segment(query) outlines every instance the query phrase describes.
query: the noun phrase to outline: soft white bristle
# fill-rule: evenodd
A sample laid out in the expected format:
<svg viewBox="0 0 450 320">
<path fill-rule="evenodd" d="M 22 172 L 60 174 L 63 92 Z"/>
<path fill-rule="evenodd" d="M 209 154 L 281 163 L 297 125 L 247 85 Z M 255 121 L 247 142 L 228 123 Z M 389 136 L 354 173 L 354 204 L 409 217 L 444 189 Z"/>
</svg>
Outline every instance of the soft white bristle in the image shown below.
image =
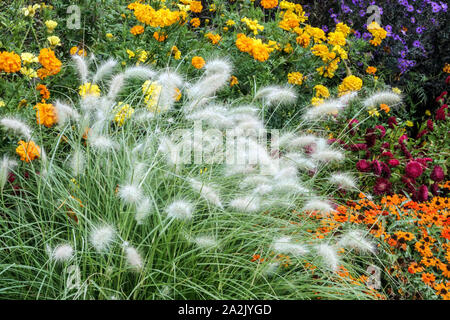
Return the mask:
<svg viewBox="0 0 450 320">
<path fill-rule="evenodd" d="M 338 247 L 349 248 L 354 249 L 358 251 L 375 253 L 375 246 L 371 243 L 365 239 L 361 231 L 357 230 L 352 230 L 343 235 L 336 245 Z"/>
<path fill-rule="evenodd" d="M 119 186 L 118 193 L 118 195 L 124 203 L 129 204 L 137 204 L 142 200 L 143 196 L 143 194 L 141 188 L 136 185 L 134 185 L 128 184 L 130 185 L 125 185 Z"/>
<path fill-rule="evenodd" d="M 113 77 L 110 83 L 109 89 L 107 97 L 108 97 L 108 99 L 112 101 L 116 99 L 116 98 L 120 92 L 123 86 L 125 81 L 125 77 L 124 74 L 118 74 Z"/>
<path fill-rule="evenodd" d="M 67 244 L 61 244 L 59 245 L 53 249 L 51 256 L 52 259 L 59 262 L 62 262 L 70 260 L 73 256 L 73 247 Z"/>
<path fill-rule="evenodd" d="M 84 58 L 76 54 L 71 56 L 74 61 L 82 83 L 87 83 L 88 81 L 88 65 Z"/>
<path fill-rule="evenodd" d="M 85 157 L 83 151 L 79 150 L 75 150 L 73 154 L 70 161 L 70 166 L 72 170 L 72 173 L 75 177 L 83 174 L 84 173 L 85 165 Z"/>
<path fill-rule="evenodd" d="M 147 80 L 155 77 L 157 73 L 148 67 L 142 66 L 133 66 L 135 67 L 130 67 L 125 70 L 124 75 L 125 78 L 128 79 L 134 78 L 143 80 Z"/>
<path fill-rule="evenodd" d="M 280 104 L 283 105 L 292 104 L 297 101 L 297 94 L 295 90 L 291 87 L 285 86 L 286 87 L 276 86 L 269 86 L 261 89 L 256 93 L 255 98 L 260 98 L 264 100 L 265 104 L 270 105 Z"/>
<path fill-rule="evenodd" d="M 150 199 L 148 198 L 146 198 L 137 205 L 135 219 L 138 225 L 142 225 L 147 217 L 149 216 L 152 209 L 152 205 Z"/>
<path fill-rule="evenodd" d="M 193 218 L 193 207 L 191 203 L 187 201 L 181 200 L 177 200 L 173 202 L 166 208 L 166 212 L 168 217 L 177 219 L 182 220 L 189 220 Z"/>
<path fill-rule="evenodd" d="M 314 200 L 309 200 L 304 206 L 302 209 L 304 211 L 309 211 L 309 212 L 313 211 L 317 211 L 321 213 L 322 214 L 327 214 L 335 211 L 331 205 L 327 202 L 322 200 L 318 200 L 312 199 Z"/>
<path fill-rule="evenodd" d="M 340 161 L 344 160 L 344 154 L 338 151 L 330 150 L 323 150 L 312 154 L 312 158 L 317 161 L 325 162 Z"/>
<path fill-rule="evenodd" d="M 228 79 L 232 71 L 232 66 L 227 60 L 223 59 L 215 59 L 210 61 L 209 61 L 205 64 L 204 68 L 207 76 L 214 74 L 220 74 L 228 77 Z"/>
<path fill-rule="evenodd" d="M 0 189 L 3 189 L 8 179 L 9 174 L 11 169 L 13 169 L 16 165 L 17 167 L 17 162 L 8 158 L 5 154 L 0 162 Z"/>
<path fill-rule="evenodd" d="M 274 240 L 272 247 L 275 252 L 285 254 L 291 254 L 295 256 L 302 256 L 308 253 L 310 251 L 304 245 L 296 243 L 293 243 L 291 238 L 286 236 Z"/>
<path fill-rule="evenodd" d="M 402 96 L 391 91 L 383 91 L 374 94 L 363 101 L 364 106 L 367 107 L 376 107 L 381 104 L 386 104 L 390 106 L 394 105 L 401 102 L 402 100 Z"/>
<path fill-rule="evenodd" d="M 329 179 L 328 178 L 329 182 L 340 187 L 340 188 L 348 190 L 355 189 L 357 188 L 355 180 L 350 174 L 346 173 L 336 173 L 332 175 L 331 175 Z"/>
<path fill-rule="evenodd" d="M 112 73 L 116 65 L 117 65 L 117 61 L 114 59 L 110 58 L 99 67 L 98 68 L 93 78 L 92 82 L 95 83 L 96 83 L 101 80 L 105 77 Z"/>
<path fill-rule="evenodd" d="M 56 114 L 57 116 L 57 120 L 59 124 L 63 124 L 70 118 L 75 119 L 73 120 L 78 121 L 80 118 L 80 114 L 73 108 L 67 104 L 65 104 L 57 100 L 54 105 Z"/>
<path fill-rule="evenodd" d="M 221 208 L 223 207 L 218 192 L 212 187 L 206 184 L 194 179 L 189 179 L 192 188 L 201 195 L 204 199 L 213 204 Z"/>
<path fill-rule="evenodd" d="M 246 196 L 244 197 L 240 197 L 235 199 L 231 201 L 229 205 L 233 208 L 237 210 L 245 212 L 250 212 L 248 213 L 254 212 L 260 209 L 260 200 L 258 197 L 252 196 Z"/>
<path fill-rule="evenodd" d="M 21 135 L 27 139 L 28 140 L 32 139 L 31 138 L 31 129 L 23 122 L 19 120 L 18 119 L 5 117 L 0 120 L 0 123 L 5 129 L 10 130 Z"/>
<path fill-rule="evenodd" d="M 339 263 L 339 259 L 335 248 L 327 244 L 320 244 L 315 247 L 317 251 L 317 252 L 322 258 L 326 265 L 333 271 L 337 271 L 338 269 Z"/>
<path fill-rule="evenodd" d="M 320 105 L 309 108 L 303 117 L 306 120 L 313 120 L 328 116 L 331 114 L 336 114 L 344 107 L 346 106 L 344 104 L 341 100 L 337 99 L 332 99 L 326 101 Z"/>
<path fill-rule="evenodd" d="M 130 246 L 126 245 L 124 249 L 127 262 L 134 270 L 138 272 L 141 271 L 144 265 L 142 258 L 138 251 L 134 248 Z"/>
<path fill-rule="evenodd" d="M 91 231 L 90 237 L 90 241 L 93 246 L 96 250 L 100 252 L 102 251 L 106 251 L 112 243 L 115 237 L 115 231 L 113 227 L 106 225 L 104 226 L 100 226 L 94 227 Z"/>
<path fill-rule="evenodd" d="M 192 242 L 196 244 L 198 247 L 203 248 L 211 248 L 219 246 L 217 241 L 214 237 L 204 235 L 206 236 L 198 236 L 192 239 Z"/>
<path fill-rule="evenodd" d="M 114 141 L 110 138 L 105 136 L 89 135 L 88 140 L 91 147 L 101 152 L 106 152 L 115 150 L 119 148 L 119 147 L 118 143 Z"/>
</svg>

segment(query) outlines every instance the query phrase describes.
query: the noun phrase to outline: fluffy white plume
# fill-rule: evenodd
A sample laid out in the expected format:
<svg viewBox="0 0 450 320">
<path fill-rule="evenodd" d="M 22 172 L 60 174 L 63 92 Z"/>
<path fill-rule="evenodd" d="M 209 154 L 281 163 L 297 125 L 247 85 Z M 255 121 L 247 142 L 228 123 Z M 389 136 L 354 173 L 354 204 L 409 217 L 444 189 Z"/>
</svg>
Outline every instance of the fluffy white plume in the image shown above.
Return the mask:
<svg viewBox="0 0 450 320">
<path fill-rule="evenodd" d="M 207 76 L 215 74 L 220 74 L 229 78 L 231 74 L 232 70 L 232 65 L 227 61 L 223 59 L 215 59 L 210 61 L 209 61 L 205 64 L 204 68 Z"/>
<path fill-rule="evenodd" d="M 240 211 L 247 212 L 254 212 L 260 209 L 261 203 L 260 205 L 260 200 L 258 197 L 254 196 L 246 196 L 244 197 L 240 197 L 235 199 L 231 201 L 229 205 L 233 208 Z"/>
<path fill-rule="evenodd" d="M 181 200 L 177 200 L 173 202 L 166 208 L 167 217 L 183 220 L 189 220 L 193 218 L 193 207 L 191 203 L 187 201 Z"/>
<path fill-rule="evenodd" d="M 152 205 L 150 199 L 148 198 L 146 198 L 143 200 L 137 205 L 135 219 L 136 220 L 138 225 L 140 225 L 144 223 L 145 219 L 149 216 L 152 209 Z"/>
<path fill-rule="evenodd" d="M 275 252 L 285 254 L 291 254 L 295 256 L 302 256 L 308 253 L 310 251 L 304 245 L 292 242 L 292 239 L 289 237 L 281 237 L 279 238 L 274 240 L 272 247 Z"/>
<path fill-rule="evenodd" d="M 85 169 L 85 157 L 83 151 L 79 150 L 75 150 L 70 160 L 70 168 L 72 169 L 72 173 L 75 177 L 83 174 Z"/>
<path fill-rule="evenodd" d="M 325 215 L 327 214 L 335 211 L 331 205 L 330 203 L 326 202 L 327 201 L 312 199 L 314 200 L 309 200 L 304 206 L 301 210 L 308 211 L 317 211 Z"/>
<path fill-rule="evenodd" d="M 75 63 L 76 67 L 77 70 L 80 76 L 81 81 L 83 84 L 88 82 L 88 65 L 84 58 L 76 54 L 71 56 Z"/>
<path fill-rule="evenodd" d="M 345 106 L 343 102 L 338 99 L 334 99 L 326 101 L 325 102 L 317 106 L 312 107 L 307 110 L 303 117 L 306 120 L 310 120 L 319 119 L 323 117 L 325 117 L 331 114 L 335 114 L 337 113 Z"/>
<path fill-rule="evenodd" d="M 219 246 L 217 241 L 214 237 L 210 236 L 198 236 L 194 238 L 191 241 L 201 248 L 211 248 Z"/>
<path fill-rule="evenodd" d="M 297 94 L 295 90 L 291 87 L 285 86 L 286 87 L 276 86 L 269 86 L 261 89 L 256 93 L 255 98 L 257 99 L 259 98 L 264 100 L 265 104 L 269 105 L 280 104 L 286 105 L 295 103 L 297 100 Z"/>
<path fill-rule="evenodd" d="M 315 163 L 311 160 L 307 158 L 303 157 L 303 155 L 298 153 L 287 153 L 282 159 L 282 161 L 287 163 L 290 164 L 295 164 L 296 167 L 300 169 L 307 170 L 313 170 L 317 167 Z"/>
<path fill-rule="evenodd" d="M 353 92 L 348 93 L 340 97 L 339 100 L 344 106 L 346 105 L 352 100 L 358 96 L 358 92 L 357 91 L 353 91 Z"/>
<path fill-rule="evenodd" d="M 156 81 L 162 86 L 161 91 L 158 100 L 158 104 L 163 107 L 164 110 L 170 110 L 172 107 L 175 101 L 177 93 L 177 88 L 179 89 L 183 84 L 183 80 L 180 75 L 172 71 L 167 70 L 167 71 L 161 73 Z"/>
<path fill-rule="evenodd" d="M 277 192 L 284 194 L 306 194 L 310 192 L 310 191 L 295 180 L 293 179 L 288 179 L 284 180 L 284 179 L 279 181 L 274 185 L 273 189 Z"/>
<path fill-rule="evenodd" d="M 10 130 L 21 135 L 27 139 L 28 140 L 32 139 L 31 138 L 31 129 L 23 122 L 17 119 L 5 117 L 0 120 L 0 123 L 5 129 Z"/>
<path fill-rule="evenodd" d="M 59 101 L 56 101 L 54 105 L 58 123 L 63 124 L 70 118 L 75 119 L 73 120 L 77 121 L 80 119 L 80 114 L 73 108 L 67 104 L 65 104 Z"/>
<path fill-rule="evenodd" d="M 357 188 L 355 180 L 350 174 L 346 173 L 335 173 L 328 178 L 329 182 L 335 185 L 338 185 L 340 188 L 348 190 Z"/>
<path fill-rule="evenodd" d="M 212 127 L 221 129 L 228 128 L 232 126 L 234 122 L 227 114 L 227 108 L 220 106 L 209 106 L 197 111 L 187 116 L 186 115 L 186 119 L 193 121 L 203 121 L 207 124 Z"/>
<path fill-rule="evenodd" d="M 214 75 L 207 76 L 201 79 L 190 87 L 187 91 L 188 97 L 192 100 L 199 100 L 205 98 L 211 97 L 222 87 L 228 83 L 229 76 L 226 76 L 222 74 L 212 74 Z"/>
<path fill-rule="evenodd" d="M 117 61 L 114 59 L 110 58 L 99 67 L 98 68 L 93 78 L 92 82 L 95 83 L 96 83 L 101 80 L 105 77 L 112 73 L 116 65 L 117 65 Z"/>
<path fill-rule="evenodd" d="M 73 256 L 73 247 L 67 244 L 62 244 L 60 245 L 59 245 L 53 249 L 51 255 L 51 259 L 56 260 L 54 261 L 62 262 L 70 260 Z"/>
<path fill-rule="evenodd" d="M 300 148 L 316 143 L 318 137 L 313 135 L 302 135 L 293 138 L 290 140 L 285 142 L 284 145 L 289 148 Z"/>
<path fill-rule="evenodd" d="M 105 226 L 101 226 L 95 227 L 91 230 L 90 239 L 89 239 L 94 248 L 99 252 L 107 250 L 112 243 L 115 237 L 115 231 L 113 227 L 106 225 Z"/>
<path fill-rule="evenodd" d="M 142 200 L 143 196 L 142 189 L 136 185 L 128 184 L 130 185 L 125 185 L 119 186 L 118 193 L 118 195 L 124 203 L 129 204 L 137 204 Z"/>
<path fill-rule="evenodd" d="M 240 188 L 254 187 L 262 184 L 266 184 L 270 183 L 270 179 L 266 176 L 260 175 L 255 175 L 244 178 L 240 184 Z"/>
<path fill-rule="evenodd" d="M 327 244 L 320 244 L 315 247 L 317 251 L 317 252 L 322 258 L 326 265 L 333 271 L 337 271 L 338 269 L 339 263 L 339 259 L 335 248 Z"/>
<path fill-rule="evenodd" d="M 119 148 L 119 147 L 118 143 L 114 141 L 110 138 L 105 136 L 89 135 L 88 138 L 89 143 L 91 147 L 101 152 L 107 152 L 115 150 Z"/>
<path fill-rule="evenodd" d="M 358 251 L 375 253 L 375 246 L 370 242 L 365 239 L 364 236 L 361 231 L 357 230 L 352 230 L 343 235 L 336 245 L 338 247 L 349 248 L 354 249 Z"/>
<path fill-rule="evenodd" d="M 112 101 L 116 99 L 117 96 L 120 92 L 123 86 L 125 81 L 125 77 L 124 74 L 118 74 L 113 77 L 110 83 L 109 89 L 107 97 L 108 97 L 108 99 Z"/>
<path fill-rule="evenodd" d="M 193 179 L 189 179 L 192 188 L 201 195 L 204 199 L 213 204 L 221 208 L 223 207 L 218 192 L 212 187 L 197 180 Z"/>
<path fill-rule="evenodd" d="M 134 248 L 130 246 L 126 243 L 124 247 L 125 254 L 127 262 L 134 270 L 138 272 L 141 271 L 144 265 L 142 258 L 138 251 Z"/>
<path fill-rule="evenodd" d="M 312 158 L 317 161 L 325 162 L 340 161 L 344 160 L 344 154 L 338 151 L 332 150 L 323 150 L 312 154 Z"/>
<path fill-rule="evenodd" d="M 14 168 L 17 164 L 17 162 L 10 159 L 5 155 L 0 162 L 0 189 L 3 189 L 8 179 L 8 177 L 10 170 Z"/>
<path fill-rule="evenodd" d="M 380 104 L 386 104 L 391 106 L 401 102 L 402 100 L 402 96 L 391 91 L 383 91 L 374 94 L 369 97 L 363 101 L 364 106 L 367 107 L 376 107 Z"/>
<path fill-rule="evenodd" d="M 125 78 L 128 79 L 134 78 L 144 80 L 150 79 L 155 77 L 157 73 L 148 67 L 142 66 L 133 66 L 135 67 L 130 67 L 125 70 L 124 75 Z"/>
</svg>

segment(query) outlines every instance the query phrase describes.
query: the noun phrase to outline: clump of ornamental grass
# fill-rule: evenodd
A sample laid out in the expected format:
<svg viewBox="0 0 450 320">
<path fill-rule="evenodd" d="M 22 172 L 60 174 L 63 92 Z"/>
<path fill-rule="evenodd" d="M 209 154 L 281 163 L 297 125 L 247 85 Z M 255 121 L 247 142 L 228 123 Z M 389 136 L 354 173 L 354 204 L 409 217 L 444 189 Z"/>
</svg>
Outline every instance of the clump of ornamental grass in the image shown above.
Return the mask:
<svg viewBox="0 0 450 320">
<path fill-rule="evenodd" d="M 260 139 L 268 133 L 260 111 L 266 105 L 279 107 L 296 102 L 296 91 L 289 87 L 271 86 L 259 90 L 251 105 L 234 105 L 216 98 L 216 93 L 228 83 L 233 68 L 227 60 L 216 59 L 206 63 L 204 76 L 196 80 L 186 79 L 169 69 L 157 71 L 144 67 L 132 67 L 114 75 L 118 67 L 114 60 L 107 60 L 93 74 L 87 60 L 79 56 L 73 56 L 83 84 L 98 85 L 100 94 L 87 92 L 74 103 L 59 101 L 55 103 L 59 126 L 54 130 L 57 137 L 46 160 L 47 175 L 42 175 L 35 166 L 39 160 L 20 164 L 11 154 L 1 162 L 1 182 L 8 187 L 5 178 L 12 169 L 17 171 L 19 186 L 16 190 L 2 189 L 0 235 L 4 249 L 0 257 L 5 268 L 0 283 L 4 292 L 17 298 L 62 298 L 181 299 L 260 299 L 279 298 L 310 299 L 316 295 L 354 299 L 370 297 L 365 288 L 340 281 L 336 272 L 341 264 L 354 273 L 361 272 L 361 266 L 352 264 L 352 258 L 339 256 L 338 247 L 353 247 L 352 255 L 373 251 L 369 241 L 357 232 L 341 237 L 314 239 L 309 232 L 318 228 L 314 215 L 332 216 L 336 207 L 328 193 L 333 188 L 354 189 L 358 184 L 350 174 L 337 170 L 344 157 L 343 151 L 329 145 L 322 136 L 306 133 L 307 126 L 295 132 L 271 132 L 271 139 Z M 31 136 L 31 129 L 17 119 L 3 118 L 0 123 L 20 136 Z M 323 112 L 338 112 L 348 103 L 343 97 L 322 106 Z M 144 84 L 144 97 L 130 92 L 131 78 Z M 118 109 L 127 104 L 136 111 L 118 122 Z M 303 272 L 306 263 L 318 265 L 316 276 Z M 44 141 L 39 130 L 35 130 L 36 141 Z M 280 262 L 280 255 L 289 256 L 289 262 Z M 317 114 L 307 110 L 305 120 Z M 45 244 L 59 244 L 45 251 Z M 27 179 L 20 172 L 27 172 Z"/>
</svg>

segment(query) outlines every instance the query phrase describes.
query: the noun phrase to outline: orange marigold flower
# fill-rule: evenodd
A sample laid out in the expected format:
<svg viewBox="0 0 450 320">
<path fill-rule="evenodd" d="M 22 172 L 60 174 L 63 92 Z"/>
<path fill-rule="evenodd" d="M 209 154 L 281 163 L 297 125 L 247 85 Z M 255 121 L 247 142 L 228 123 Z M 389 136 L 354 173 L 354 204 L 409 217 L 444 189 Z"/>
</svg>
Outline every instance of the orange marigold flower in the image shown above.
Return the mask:
<svg viewBox="0 0 450 320">
<path fill-rule="evenodd" d="M 36 145 L 33 141 L 26 142 L 22 140 L 18 142 L 19 145 L 16 149 L 16 153 L 20 156 L 21 160 L 27 162 L 27 163 L 35 159 L 40 157 L 40 147 Z"/>
<path fill-rule="evenodd" d="M 137 35 L 142 34 L 144 31 L 144 27 L 140 25 L 135 25 L 137 26 L 132 27 L 130 30 L 131 33 L 136 36 Z"/>
<path fill-rule="evenodd" d="M 262 7 L 266 9 L 270 9 L 275 8 L 278 4 L 278 0 L 261 0 L 261 2 L 260 2 Z"/>
<path fill-rule="evenodd" d="M 42 99 L 46 100 L 50 98 L 50 93 L 46 86 L 43 84 L 39 84 L 38 86 L 37 84 L 36 90 L 38 90 L 39 91 L 41 96 L 42 96 Z"/>
<path fill-rule="evenodd" d="M 422 280 L 425 284 L 430 285 L 432 285 L 433 284 L 435 280 L 435 276 L 431 273 L 422 273 Z"/>
<path fill-rule="evenodd" d="M 194 12 L 195 13 L 200 13 L 203 9 L 203 7 L 201 1 L 191 1 L 190 4 L 190 11 Z"/>
<path fill-rule="evenodd" d="M 154 32 L 153 36 L 156 40 L 160 42 L 164 42 L 167 38 L 167 35 L 163 33 L 155 32 Z"/>
<path fill-rule="evenodd" d="M 0 53 L 0 71 L 3 71 L 7 73 L 12 73 L 20 71 L 21 67 L 21 60 L 19 55 L 13 52 L 10 52 L 4 51 Z"/>
<path fill-rule="evenodd" d="M 192 58 L 191 62 L 193 66 L 197 69 L 201 69 L 205 65 L 205 61 L 202 57 L 198 56 L 196 56 Z"/>
<path fill-rule="evenodd" d="M 380 104 L 380 109 L 384 111 L 385 113 L 389 113 L 390 111 L 390 107 L 388 105 L 384 104 Z"/>
<path fill-rule="evenodd" d="M 374 75 L 377 71 L 377 68 L 372 66 L 368 66 L 366 70 L 366 73 Z"/>
<path fill-rule="evenodd" d="M 53 75 L 59 73 L 61 68 L 62 64 L 60 60 L 56 58 L 55 54 L 51 49 L 47 48 L 43 48 L 40 52 L 39 56 L 38 58 L 40 63 L 44 68 L 46 70 L 42 70 L 42 68 L 38 70 L 38 76 L 42 79 L 48 76 Z"/>
<path fill-rule="evenodd" d="M 209 32 L 204 36 L 207 37 L 212 43 L 213 45 L 218 44 L 221 39 L 221 36 L 219 35 L 215 35 Z"/>
<path fill-rule="evenodd" d="M 194 18 L 190 20 L 190 24 L 195 28 L 199 27 L 200 26 L 200 22 L 201 23 L 199 18 Z"/>
<path fill-rule="evenodd" d="M 87 56 L 87 54 L 85 50 L 76 46 L 75 46 L 70 49 L 70 55 L 73 55 L 78 54 L 80 56 Z"/>
<path fill-rule="evenodd" d="M 232 86 L 239 84 L 239 82 L 237 78 L 238 77 L 232 76 L 231 75 L 230 82 L 230 87 L 234 87 Z"/>
<path fill-rule="evenodd" d="M 36 108 L 36 116 L 37 122 L 39 125 L 43 125 L 47 127 L 50 127 L 57 122 L 57 118 L 54 106 L 51 104 L 42 103 L 38 103 L 34 108 Z"/>
</svg>

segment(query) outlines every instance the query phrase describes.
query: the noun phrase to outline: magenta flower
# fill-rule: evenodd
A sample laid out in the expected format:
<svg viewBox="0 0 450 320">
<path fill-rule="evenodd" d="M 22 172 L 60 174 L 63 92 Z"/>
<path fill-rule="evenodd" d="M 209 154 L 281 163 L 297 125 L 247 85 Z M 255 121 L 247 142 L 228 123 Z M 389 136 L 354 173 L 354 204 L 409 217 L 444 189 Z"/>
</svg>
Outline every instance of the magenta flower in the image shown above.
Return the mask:
<svg viewBox="0 0 450 320">
<path fill-rule="evenodd" d="M 408 163 L 405 168 L 405 172 L 407 176 L 415 179 L 416 178 L 420 176 L 423 172 L 422 165 L 418 162 L 413 160 L 409 162 Z"/>
<path fill-rule="evenodd" d="M 433 132 L 434 130 L 434 125 L 432 120 L 430 119 L 428 120 L 427 121 L 427 127 L 430 132 Z"/>
<path fill-rule="evenodd" d="M 356 165 L 357 170 L 361 172 L 369 172 L 370 170 L 370 163 L 367 161 L 363 159 L 361 160 L 359 160 Z"/>
<path fill-rule="evenodd" d="M 405 141 L 408 139 L 407 135 L 403 135 L 399 138 L 398 142 L 400 143 L 404 143 L 402 142 Z"/>
<path fill-rule="evenodd" d="M 378 125 L 374 127 L 379 130 L 380 130 L 381 134 L 380 138 L 383 138 L 386 134 L 386 130 L 382 125 Z"/>
<path fill-rule="evenodd" d="M 386 179 L 381 177 L 376 180 L 373 190 L 376 195 L 380 195 L 389 192 L 392 184 Z"/>
<path fill-rule="evenodd" d="M 428 194 L 429 194 L 427 186 L 423 185 L 418 189 L 418 192 L 417 197 L 419 201 L 427 201 L 428 199 Z"/>
<path fill-rule="evenodd" d="M 395 117 L 393 116 L 391 117 L 387 120 L 387 121 L 389 128 L 394 129 L 394 125 L 397 125 L 397 122 Z"/>
<path fill-rule="evenodd" d="M 444 180 L 444 172 L 442 168 L 438 165 L 435 165 L 430 176 L 431 179 L 436 182 L 440 182 Z"/>
<path fill-rule="evenodd" d="M 397 159 L 393 158 L 394 159 L 390 159 L 388 162 L 388 163 L 391 167 L 395 167 L 399 165 L 400 163 L 401 162 Z"/>
<path fill-rule="evenodd" d="M 376 175 L 380 176 L 382 172 L 382 167 L 379 161 L 377 160 L 373 160 L 371 166 L 372 164 L 372 169 L 375 175 Z"/>
</svg>

